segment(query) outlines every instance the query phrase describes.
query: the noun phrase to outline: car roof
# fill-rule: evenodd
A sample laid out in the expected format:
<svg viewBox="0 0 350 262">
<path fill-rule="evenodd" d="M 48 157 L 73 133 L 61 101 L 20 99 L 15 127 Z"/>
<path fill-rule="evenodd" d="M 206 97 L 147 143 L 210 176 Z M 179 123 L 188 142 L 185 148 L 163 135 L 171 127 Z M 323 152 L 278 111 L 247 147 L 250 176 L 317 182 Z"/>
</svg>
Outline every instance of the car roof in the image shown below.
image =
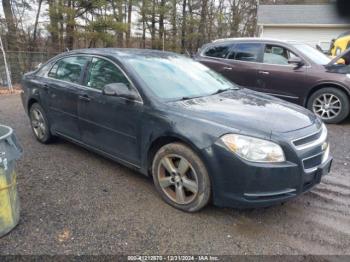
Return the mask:
<svg viewBox="0 0 350 262">
<path fill-rule="evenodd" d="M 267 42 L 286 43 L 302 43 L 297 41 L 291 40 L 283 40 L 271 38 L 250 37 L 241 37 L 239 38 L 229 38 L 217 39 L 212 41 L 211 44 L 216 43 L 214 44 L 221 43 L 228 43 L 233 42 L 231 43 L 237 42 L 241 42 L 245 41 L 250 42 L 263 42 L 261 43 Z"/>
<path fill-rule="evenodd" d="M 157 50 L 146 49 L 128 48 L 88 48 L 86 49 L 79 49 L 68 51 L 67 52 L 60 54 L 64 56 L 67 55 L 81 54 L 96 55 L 107 56 L 105 55 L 113 56 L 118 58 L 122 58 L 129 57 L 129 58 L 136 57 L 153 57 L 166 58 L 172 56 L 178 56 L 180 55 L 172 52 Z"/>
</svg>

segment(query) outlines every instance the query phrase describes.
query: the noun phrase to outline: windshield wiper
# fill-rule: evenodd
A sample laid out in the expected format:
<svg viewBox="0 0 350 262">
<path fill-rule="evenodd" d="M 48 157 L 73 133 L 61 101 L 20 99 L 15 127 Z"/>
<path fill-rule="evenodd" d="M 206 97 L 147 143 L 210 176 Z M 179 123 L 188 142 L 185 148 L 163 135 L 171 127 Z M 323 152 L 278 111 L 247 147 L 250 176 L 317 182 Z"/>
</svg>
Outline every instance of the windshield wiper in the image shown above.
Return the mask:
<svg viewBox="0 0 350 262">
<path fill-rule="evenodd" d="M 213 93 L 205 95 L 195 96 L 185 96 L 180 98 L 179 100 L 182 101 L 189 100 L 202 97 L 215 95 L 221 93 L 231 90 L 237 90 L 241 88 L 234 87 L 230 87 L 232 88 L 220 89 L 219 89 Z"/>
<path fill-rule="evenodd" d="M 219 89 L 210 95 L 214 95 L 218 94 L 231 90 L 238 90 L 238 88 L 230 87 L 232 88 L 220 89 Z"/>
<path fill-rule="evenodd" d="M 183 96 L 185 97 L 180 97 L 182 98 L 178 100 L 182 101 L 198 98 L 203 96 Z"/>
</svg>

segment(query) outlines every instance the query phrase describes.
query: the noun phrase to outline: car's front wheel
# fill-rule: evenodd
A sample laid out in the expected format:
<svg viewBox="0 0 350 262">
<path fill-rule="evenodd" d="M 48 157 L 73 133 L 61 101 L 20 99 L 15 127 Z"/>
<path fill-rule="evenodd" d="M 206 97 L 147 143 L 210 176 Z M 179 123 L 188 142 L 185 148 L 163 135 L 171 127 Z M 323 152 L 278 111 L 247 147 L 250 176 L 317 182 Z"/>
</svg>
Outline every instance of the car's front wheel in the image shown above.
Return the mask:
<svg viewBox="0 0 350 262">
<path fill-rule="evenodd" d="M 312 94 L 309 100 L 307 105 L 308 109 L 312 111 L 324 121 L 325 123 L 334 124 L 340 123 L 342 121 L 349 115 L 349 99 L 347 95 L 342 91 L 335 88 L 330 87 L 328 88 L 323 88 L 319 90 Z"/>
<path fill-rule="evenodd" d="M 31 105 L 29 112 L 29 116 L 33 132 L 37 140 L 42 143 L 48 143 L 52 140 L 52 136 L 50 132 L 48 121 L 44 110 L 40 104 L 36 103 L 35 103 Z"/>
<path fill-rule="evenodd" d="M 188 212 L 194 212 L 199 210 L 207 204 L 210 198 L 211 189 L 209 176 L 204 164 L 197 154 L 193 150 L 181 143 L 172 143 L 164 146 L 157 152 L 154 158 L 152 168 L 153 179 L 155 186 L 162 197 L 167 203 L 181 210 Z"/>
</svg>

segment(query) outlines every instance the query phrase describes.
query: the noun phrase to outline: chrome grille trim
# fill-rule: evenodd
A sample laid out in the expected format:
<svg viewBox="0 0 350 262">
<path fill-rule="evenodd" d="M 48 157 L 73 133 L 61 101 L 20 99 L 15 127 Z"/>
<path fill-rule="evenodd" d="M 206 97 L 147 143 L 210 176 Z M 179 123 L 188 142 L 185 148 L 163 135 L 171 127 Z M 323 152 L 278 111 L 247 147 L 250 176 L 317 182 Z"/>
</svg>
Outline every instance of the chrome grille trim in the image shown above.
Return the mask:
<svg viewBox="0 0 350 262">
<path fill-rule="evenodd" d="M 316 132 L 303 137 L 298 138 L 293 140 L 292 141 L 293 146 L 298 150 L 302 150 L 310 148 L 315 146 L 320 145 L 327 140 L 327 137 L 328 133 L 327 129 L 323 124 L 321 128 L 321 129 Z M 319 133 L 320 132 L 322 132 L 320 136 L 317 139 L 307 143 L 300 145 L 295 145 L 295 142 L 315 135 Z"/>
</svg>

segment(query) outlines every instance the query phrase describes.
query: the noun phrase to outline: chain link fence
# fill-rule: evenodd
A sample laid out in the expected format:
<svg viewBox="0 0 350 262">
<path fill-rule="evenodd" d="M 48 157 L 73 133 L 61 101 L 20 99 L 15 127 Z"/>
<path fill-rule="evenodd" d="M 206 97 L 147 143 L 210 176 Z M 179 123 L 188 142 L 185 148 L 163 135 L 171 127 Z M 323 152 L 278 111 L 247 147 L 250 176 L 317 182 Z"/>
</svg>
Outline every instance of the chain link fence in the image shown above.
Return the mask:
<svg viewBox="0 0 350 262">
<path fill-rule="evenodd" d="M 20 52 L 9 51 L 5 51 L 6 60 L 7 60 L 8 69 L 10 73 L 12 84 L 15 85 L 20 83 L 22 75 L 27 72 L 34 70 L 40 64 L 45 62 L 59 53 L 38 52 L 18 51 Z M 4 89 L 5 88 L 9 88 L 9 82 L 7 78 L 6 73 L 4 58 L 3 54 L 0 51 L 0 88 Z"/>
</svg>

